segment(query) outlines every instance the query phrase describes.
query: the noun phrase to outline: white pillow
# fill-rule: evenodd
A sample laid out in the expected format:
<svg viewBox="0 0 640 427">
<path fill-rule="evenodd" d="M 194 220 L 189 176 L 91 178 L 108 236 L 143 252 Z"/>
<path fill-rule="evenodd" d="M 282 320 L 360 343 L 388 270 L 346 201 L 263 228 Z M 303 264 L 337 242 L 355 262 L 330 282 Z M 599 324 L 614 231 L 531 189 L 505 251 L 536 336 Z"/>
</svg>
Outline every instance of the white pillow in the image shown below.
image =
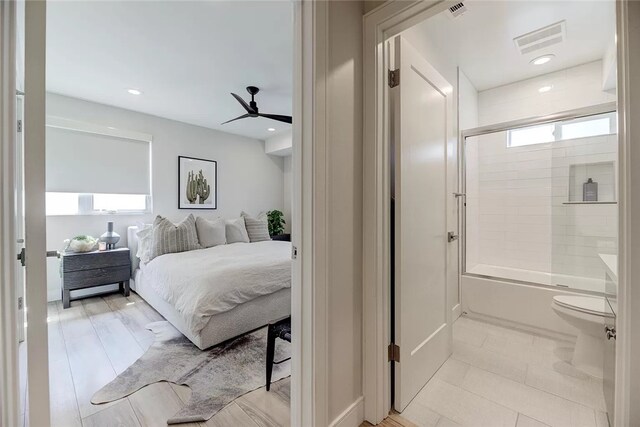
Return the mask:
<svg viewBox="0 0 640 427">
<path fill-rule="evenodd" d="M 226 227 L 225 220 L 221 218 L 210 220 L 200 217 L 196 217 L 196 229 L 200 245 L 205 248 L 226 244 Z"/>
<path fill-rule="evenodd" d="M 147 263 L 150 259 L 151 251 L 151 247 L 153 240 L 153 228 L 152 224 L 142 224 L 138 224 L 139 229 L 136 233 L 138 240 L 138 246 L 136 255 L 142 263 Z"/>
<path fill-rule="evenodd" d="M 248 243 L 250 242 L 245 225 L 244 217 L 226 220 L 226 240 L 227 244 L 241 242 Z"/>
<path fill-rule="evenodd" d="M 245 227 L 250 240 L 252 242 L 270 241 L 271 239 L 269 234 L 268 223 L 268 218 L 266 213 L 262 212 L 255 218 L 252 217 L 243 211 L 241 214 L 245 221 Z"/>
</svg>

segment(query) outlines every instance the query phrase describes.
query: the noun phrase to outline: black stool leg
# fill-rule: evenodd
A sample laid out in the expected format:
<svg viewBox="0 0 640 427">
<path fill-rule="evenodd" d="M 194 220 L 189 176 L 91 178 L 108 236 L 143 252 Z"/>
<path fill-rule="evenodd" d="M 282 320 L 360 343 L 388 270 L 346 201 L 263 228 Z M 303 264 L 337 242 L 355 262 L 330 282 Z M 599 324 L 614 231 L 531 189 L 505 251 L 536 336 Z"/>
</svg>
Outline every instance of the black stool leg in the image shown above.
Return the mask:
<svg viewBox="0 0 640 427">
<path fill-rule="evenodd" d="M 275 346 L 275 341 L 276 337 L 273 330 L 275 325 L 271 324 L 268 326 L 267 341 L 266 369 L 266 390 L 269 391 L 270 389 L 274 358 Z"/>
</svg>

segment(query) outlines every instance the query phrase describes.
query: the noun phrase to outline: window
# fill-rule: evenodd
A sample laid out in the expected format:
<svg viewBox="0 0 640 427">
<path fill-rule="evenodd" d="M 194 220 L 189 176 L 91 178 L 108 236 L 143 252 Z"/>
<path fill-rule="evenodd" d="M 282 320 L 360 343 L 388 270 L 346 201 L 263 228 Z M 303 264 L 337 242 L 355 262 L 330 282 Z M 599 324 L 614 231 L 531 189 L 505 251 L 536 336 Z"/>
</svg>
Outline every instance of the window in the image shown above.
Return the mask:
<svg viewBox="0 0 640 427">
<path fill-rule="evenodd" d="M 121 214 L 125 214 L 146 213 L 151 212 L 151 201 L 149 195 L 113 194 L 86 194 L 80 193 L 46 192 L 46 216 L 67 215 Z"/>
<path fill-rule="evenodd" d="M 47 143 L 46 148 L 46 215 L 87 215 L 105 213 L 147 213 L 151 211 L 151 136 L 129 131 L 110 129 L 106 127 L 56 118 L 48 118 L 46 132 Z"/>
<path fill-rule="evenodd" d="M 147 195 L 119 194 L 94 194 L 92 199 L 93 211 L 113 212 L 134 211 L 147 211 Z"/>
<path fill-rule="evenodd" d="M 508 147 L 516 147 L 560 141 L 581 138 L 612 134 L 616 133 L 616 112 L 608 113 L 584 117 L 541 125 L 532 126 L 515 129 L 508 131 L 507 144 Z"/>
<path fill-rule="evenodd" d="M 79 212 L 79 193 L 50 192 L 46 192 L 46 216 L 57 215 L 77 215 Z"/>
<path fill-rule="evenodd" d="M 611 120 L 607 117 L 602 118 L 591 118 L 584 120 L 575 121 L 564 124 L 561 125 L 562 139 L 572 139 L 602 135 L 611 134 Z"/>
<path fill-rule="evenodd" d="M 555 132 L 555 125 L 550 124 L 548 125 L 535 126 L 518 129 L 510 130 L 508 137 L 508 147 L 515 147 L 552 142 L 555 141 L 554 130 Z"/>
</svg>

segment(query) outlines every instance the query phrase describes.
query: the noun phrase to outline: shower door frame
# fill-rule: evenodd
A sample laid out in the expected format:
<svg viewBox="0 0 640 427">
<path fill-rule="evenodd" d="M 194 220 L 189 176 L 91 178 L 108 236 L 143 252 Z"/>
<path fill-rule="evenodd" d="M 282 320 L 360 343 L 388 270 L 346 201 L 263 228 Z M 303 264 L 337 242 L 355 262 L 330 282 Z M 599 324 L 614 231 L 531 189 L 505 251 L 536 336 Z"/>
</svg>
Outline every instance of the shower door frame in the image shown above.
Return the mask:
<svg viewBox="0 0 640 427">
<path fill-rule="evenodd" d="M 460 230 L 461 236 L 460 259 L 460 275 L 464 276 L 495 280 L 517 284 L 522 284 L 555 289 L 561 288 L 567 291 L 578 291 L 582 293 L 603 296 L 603 292 L 590 291 L 567 288 L 559 286 L 506 278 L 502 277 L 466 272 L 467 245 L 466 196 L 467 187 L 466 182 L 466 139 L 472 137 L 532 126 L 545 124 L 603 114 L 617 112 L 617 105 L 616 101 L 559 112 L 547 115 L 509 121 L 463 130 L 460 133 L 459 159 L 460 171 L 459 175 L 461 190 L 464 200 L 460 207 Z"/>
</svg>

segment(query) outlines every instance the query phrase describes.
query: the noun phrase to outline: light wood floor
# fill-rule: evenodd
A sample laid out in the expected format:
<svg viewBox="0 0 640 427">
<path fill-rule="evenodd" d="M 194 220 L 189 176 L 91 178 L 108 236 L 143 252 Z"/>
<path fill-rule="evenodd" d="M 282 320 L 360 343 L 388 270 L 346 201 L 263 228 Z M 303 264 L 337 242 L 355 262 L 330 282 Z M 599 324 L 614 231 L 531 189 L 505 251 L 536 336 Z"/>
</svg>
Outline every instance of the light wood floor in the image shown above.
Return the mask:
<svg viewBox="0 0 640 427">
<path fill-rule="evenodd" d="M 92 405 L 90 400 L 93 393 L 109 382 L 141 356 L 154 340 L 153 334 L 144 327 L 149 323 L 164 318 L 133 292 L 129 298 L 116 294 L 73 302 L 71 308 L 63 309 L 60 302 L 50 303 L 48 317 L 49 335 L 50 385 L 52 427 L 163 426 L 168 418 L 178 411 L 190 397 L 190 388 L 164 382 L 150 385 L 124 399 L 104 405 Z M 284 379 L 272 385 L 271 391 L 267 392 L 264 387 L 238 398 L 205 423 L 180 424 L 185 427 L 204 426 L 226 427 L 231 426 L 289 426 L 290 379 Z"/>
</svg>

